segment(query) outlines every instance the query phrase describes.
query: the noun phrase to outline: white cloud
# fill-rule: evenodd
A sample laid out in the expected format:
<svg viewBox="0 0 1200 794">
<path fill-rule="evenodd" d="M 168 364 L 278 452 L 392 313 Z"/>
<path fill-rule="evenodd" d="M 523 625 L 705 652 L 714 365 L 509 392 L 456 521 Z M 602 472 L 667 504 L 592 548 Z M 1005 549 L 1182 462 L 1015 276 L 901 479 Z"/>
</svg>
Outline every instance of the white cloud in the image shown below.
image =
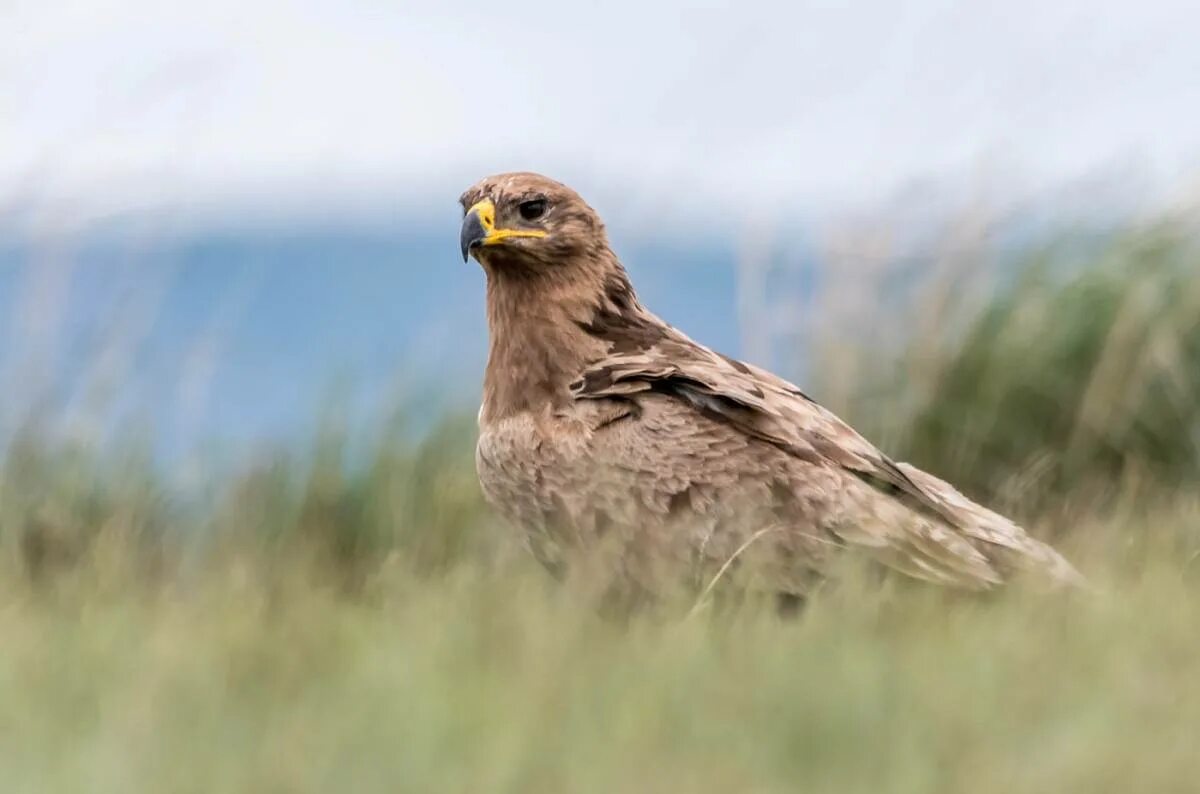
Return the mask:
<svg viewBox="0 0 1200 794">
<path fill-rule="evenodd" d="M 1200 144 L 1200 49 L 1194 45 L 1200 7 L 1190 2 L 942 2 L 938 1 L 674 3 L 619 0 L 594 4 L 545 2 L 357 3 L 128 2 L 25 3 L 16 7 L 0 38 L 0 196 L 19 190 L 51 202 L 209 201 L 233 194 L 304 196 L 373 186 L 408 201 L 435 187 L 451 205 L 459 187 L 485 172 L 527 167 L 565 176 L 624 206 L 757 210 L 786 198 L 814 206 L 881 195 L 914 176 L 965 169 L 990 155 L 1019 165 L 1034 182 L 1052 182 L 1118 158 L 1140 157 L 1155 174 L 1169 180 L 1194 165 Z"/>
</svg>

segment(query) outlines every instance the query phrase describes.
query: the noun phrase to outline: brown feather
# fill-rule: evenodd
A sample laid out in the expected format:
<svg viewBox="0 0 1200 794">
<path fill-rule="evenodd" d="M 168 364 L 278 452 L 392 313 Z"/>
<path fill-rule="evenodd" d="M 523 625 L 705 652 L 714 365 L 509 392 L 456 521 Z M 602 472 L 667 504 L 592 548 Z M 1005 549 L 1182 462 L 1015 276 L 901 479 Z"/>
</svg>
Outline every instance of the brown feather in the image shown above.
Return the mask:
<svg viewBox="0 0 1200 794">
<path fill-rule="evenodd" d="M 786 593 L 804 594 L 841 550 L 854 548 L 910 576 L 970 590 L 990 587 L 1021 571 L 1062 584 L 1082 581 L 1067 561 L 1012 522 L 976 504 L 939 479 L 906 464 L 896 464 L 845 423 L 792 384 L 762 369 L 709 350 L 660 320 L 641 305 L 593 210 L 566 186 L 533 174 L 510 174 L 487 178 L 463 195 L 464 208 L 485 197 L 496 205 L 498 220 L 519 223 L 515 209 L 531 195 L 547 200 L 548 211 L 536 223 L 546 236 L 475 252 L 486 273 L 490 350 L 485 382 L 477 460 L 481 484 L 490 502 L 524 531 L 530 549 L 552 569 L 581 560 L 604 560 L 614 578 L 644 592 L 657 592 L 680 575 L 698 584 L 713 575 Z"/>
</svg>

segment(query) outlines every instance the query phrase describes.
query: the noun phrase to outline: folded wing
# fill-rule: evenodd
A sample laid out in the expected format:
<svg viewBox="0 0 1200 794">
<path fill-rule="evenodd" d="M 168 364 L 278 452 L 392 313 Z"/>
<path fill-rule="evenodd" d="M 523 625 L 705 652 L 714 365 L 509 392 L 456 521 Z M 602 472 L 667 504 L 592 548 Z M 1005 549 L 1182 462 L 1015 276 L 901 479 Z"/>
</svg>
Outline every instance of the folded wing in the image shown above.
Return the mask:
<svg viewBox="0 0 1200 794">
<path fill-rule="evenodd" d="M 847 424 L 786 381 L 766 371 L 711 351 L 672 329 L 650 348 L 614 353 L 591 367 L 571 387 L 576 399 L 587 400 L 654 392 L 673 395 L 703 414 L 721 420 L 733 430 L 773 445 L 806 464 L 835 468 L 869 487 L 873 503 L 855 520 L 844 521 L 835 531 L 846 544 L 862 547 L 884 563 L 924 580 L 982 589 L 998 583 L 1014 572 L 1026 571 L 1064 583 L 1081 583 L 1080 575 L 1055 550 L 1031 537 L 1013 522 L 971 501 L 945 482 L 910 465 L 892 461 Z"/>
</svg>

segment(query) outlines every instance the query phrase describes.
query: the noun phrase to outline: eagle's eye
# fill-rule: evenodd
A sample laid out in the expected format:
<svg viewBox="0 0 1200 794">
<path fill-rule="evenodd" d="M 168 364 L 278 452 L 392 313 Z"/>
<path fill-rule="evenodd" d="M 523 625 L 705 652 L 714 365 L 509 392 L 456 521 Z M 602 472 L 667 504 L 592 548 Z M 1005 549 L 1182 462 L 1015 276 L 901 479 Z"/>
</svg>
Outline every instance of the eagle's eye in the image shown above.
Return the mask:
<svg viewBox="0 0 1200 794">
<path fill-rule="evenodd" d="M 534 221 L 541 217 L 545 212 L 547 203 L 545 199 L 535 199 L 520 203 L 518 209 L 520 216 L 527 221 Z"/>
</svg>

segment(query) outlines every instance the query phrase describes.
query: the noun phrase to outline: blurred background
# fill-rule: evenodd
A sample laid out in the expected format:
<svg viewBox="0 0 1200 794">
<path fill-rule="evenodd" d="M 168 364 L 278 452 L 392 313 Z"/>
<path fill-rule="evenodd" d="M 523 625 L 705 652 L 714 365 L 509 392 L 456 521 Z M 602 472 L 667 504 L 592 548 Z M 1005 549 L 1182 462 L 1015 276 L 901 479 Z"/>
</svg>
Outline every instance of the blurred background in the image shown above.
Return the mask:
<svg viewBox="0 0 1200 794">
<path fill-rule="evenodd" d="M 290 438 L 310 423 L 330 382 L 343 382 L 364 411 L 404 383 L 436 382 L 467 405 L 474 401 L 485 350 L 481 273 L 456 259 L 457 194 L 482 175 L 514 169 L 539 170 L 574 185 L 599 209 L 649 306 L 713 347 L 787 369 L 801 379 L 816 319 L 858 327 L 855 300 L 870 311 L 950 257 L 992 258 L 1063 235 L 1102 235 L 1194 199 L 1200 163 L 1200 52 L 1189 43 L 1200 13 L 1185 2 L 967 3 L 611 3 L 606 5 L 454 3 L 144 3 L 124 2 L 7 3 L 0 78 L 0 308 L 6 327 L 0 373 L 40 403 L 88 401 L 99 388 L 109 412 L 153 423 L 161 450 L 175 456 L 204 441 Z M 901 282 L 877 295 L 883 269 Z"/>
<path fill-rule="evenodd" d="M 833 791 L 1191 790 L 1195 780 L 1200 530 L 1200 5 L 1182 0 L 550 3 L 0 1 L 0 604 L 0 774 L 10 791 L 394 790 L 399 779 L 418 791 L 792 791 Z M 1020 600 L 969 604 L 853 587 L 790 628 L 759 614 L 732 638 L 692 623 L 622 632 L 559 594 L 482 506 L 473 470 L 474 416 L 486 352 L 482 272 L 458 258 L 459 193 L 484 174 L 534 169 L 572 185 L 600 212 L 645 304 L 701 342 L 782 372 L 898 458 L 926 467 L 1056 543 L 1097 583 L 1122 596 L 1077 610 Z"/>
</svg>

